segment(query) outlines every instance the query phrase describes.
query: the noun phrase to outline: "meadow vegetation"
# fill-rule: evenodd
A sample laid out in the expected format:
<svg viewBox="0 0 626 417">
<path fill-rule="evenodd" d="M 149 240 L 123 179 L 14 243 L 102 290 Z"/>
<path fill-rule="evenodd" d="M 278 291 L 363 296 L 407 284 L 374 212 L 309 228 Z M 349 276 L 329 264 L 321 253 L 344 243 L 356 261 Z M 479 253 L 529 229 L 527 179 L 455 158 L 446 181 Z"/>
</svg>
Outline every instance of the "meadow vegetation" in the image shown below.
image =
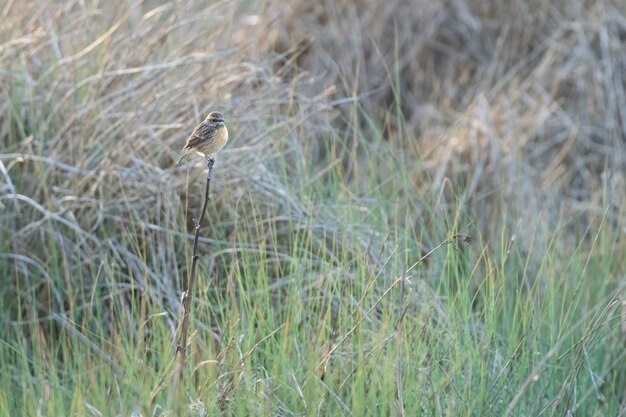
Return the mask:
<svg viewBox="0 0 626 417">
<path fill-rule="evenodd" d="M 340 415 L 365 416 L 621 416 L 626 414 L 626 125 L 626 5 L 623 0 L 463 0 L 125 1 L 2 1 L 0 11 L 0 416 Z M 181 316 L 181 283 L 189 271 L 194 222 L 202 203 L 206 163 L 199 157 L 174 165 L 190 130 L 211 110 L 224 111 L 231 139 L 213 168 L 212 197 L 202 231 L 183 396 L 175 395 L 176 339 Z"/>
</svg>

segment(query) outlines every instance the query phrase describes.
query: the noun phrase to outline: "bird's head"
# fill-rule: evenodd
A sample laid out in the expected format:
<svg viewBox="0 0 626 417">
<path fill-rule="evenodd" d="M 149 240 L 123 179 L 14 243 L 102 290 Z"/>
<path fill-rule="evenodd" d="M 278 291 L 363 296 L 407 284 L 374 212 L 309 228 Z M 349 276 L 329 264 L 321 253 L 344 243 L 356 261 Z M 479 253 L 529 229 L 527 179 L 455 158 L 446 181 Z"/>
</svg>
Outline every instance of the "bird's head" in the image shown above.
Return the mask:
<svg viewBox="0 0 626 417">
<path fill-rule="evenodd" d="M 215 111 L 210 113 L 209 114 L 206 119 L 207 120 L 212 124 L 216 126 L 217 127 L 222 127 L 225 125 L 224 122 L 224 117 L 222 113 L 220 112 Z"/>
</svg>

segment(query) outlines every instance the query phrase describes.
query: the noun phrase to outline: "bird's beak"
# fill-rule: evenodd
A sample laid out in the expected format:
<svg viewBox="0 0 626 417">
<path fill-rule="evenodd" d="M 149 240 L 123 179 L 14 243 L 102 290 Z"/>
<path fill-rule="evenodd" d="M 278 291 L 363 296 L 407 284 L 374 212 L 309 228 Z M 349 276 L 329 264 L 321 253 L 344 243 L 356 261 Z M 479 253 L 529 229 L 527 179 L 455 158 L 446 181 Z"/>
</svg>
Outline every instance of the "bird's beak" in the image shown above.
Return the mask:
<svg viewBox="0 0 626 417">
<path fill-rule="evenodd" d="M 223 120 L 219 122 L 218 123 L 218 127 L 224 127 L 225 125 L 224 121 Z"/>
</svg>

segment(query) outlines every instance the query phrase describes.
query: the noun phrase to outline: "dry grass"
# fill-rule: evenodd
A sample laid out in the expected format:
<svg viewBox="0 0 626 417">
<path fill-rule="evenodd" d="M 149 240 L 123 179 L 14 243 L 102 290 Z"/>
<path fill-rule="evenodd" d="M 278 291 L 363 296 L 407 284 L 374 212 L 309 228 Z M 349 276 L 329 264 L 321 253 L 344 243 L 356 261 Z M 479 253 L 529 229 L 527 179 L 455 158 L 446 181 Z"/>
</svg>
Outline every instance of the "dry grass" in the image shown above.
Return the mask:
<svg viewBox="0 0 626 417">
<path fill-rule="evenodd" d="M 299 154 L 316 138 L 318 149 L 332 125 L 348 142 L 354 138 L 350 130 L 359 130 L 359 138 L 375 140 L 382 135 L 404 158 L 404 164 L 425 163 L 414 179 L 415 187 L 439 190 L 446 178 L 467 189 L 464 198 L 470 202 L 482 230 L 497 236 L 503 214 L 509 222 L 524 216 L 534 217 L 543 210 L 570 216 L 598 206 L 605 193 L 617 209 L 624 195 L 626 101 L 623 94 L 625 17 L 618 2 L 581 3 L 511 2 L 506 7 L 497 2 L 467 2 L 451 8 L 440 2 L 387 1 L 297 3 L 270 2 L 253 6 L 219 2 L 204 9 L 198 4 L 89 9 L 74 3 L 46 3 L 44 7 L 10 2 L 2 13 L 9 18 L 2 32 L 3 135 L 6 153 L 25 154 L 19 168 L 31 188 L 21 193 L 42 202 L 40 181 L 45 175 L 58 191 L 48 197 L 49 211 L 80 210 L 85 232 L 101 220 L 117 221 L 127 204 L 111 204 L 127 194 L 141 219 L 155 225 L 179 210 L 173 205 L 188 179 L 170 164 L 188 128 L 211 108 L 225 108 L 235 135 L 223 159 L 230 173 L 220 183 L 227 189 L 239 189 L 243 178 L 259 173 L 277 152 Z M 356 95 L 365 113 L 355 114 L 352 103 L 331 105 Z M 4 164 L 15 163 L 14 155 L 4 155 Z M 63 201 L 73 190 L 81 198 Z M 356 181 L 347 169 L 346 181 Z M 332 118 L 334 108 L 344 116 Z"/>
<path fill-rule="evenodd" d="M 191 3 L 186 6 L 164 5 L 151 10 L 146 6 L 94 9 L 76 3 L 48 2 L 43 8 L 29 2 L 10 3 L 4 11 L 8 24 L 2 26 L 2 86 L 5 105 L 2 114 L 3 160 L 10 174 L 7 178 L 14 186 L 6 191 L 19 190 L 17 200 L 7 194 L 1 203 L 14 209 L 4 217 L 12 227 L 8 231 L 12 253 L 45 256 L 52 241 L 61 248 L 73 275 L 80 276 L 81 270 L 108 263 L 111 256 L 124 258 L 128 274 L 145 269 L 120 241 L 129 235 L 135 236 L 137 249 L 146 245 L 174 249 L 161 231 L 177 229 L 186 207 L 196 207 L 202 193 L 184 194 L 189 183 L 193 191 L 200 185 L 184 166 L 172 166 L 189 128 L 209 110 L 219 108 L 228 113 L 233 139 L 218 164 L 222 166 L 218 173 L 218 191 L 217 208 L 224 207 L 220 216 L 233 216 L 228 207 L 234 207 L 243 183 L 255 185 L 259 178 L 250 178 L 272 162 L 271 156 L 286 146 L 270 139 L 288 136 L 295 126 L 305 123 L 312 104 L 299 104 L 293 86 L 272 75 L 270 61 L 250 62 L 243 59 L 253 45 L 243 43 L 235 48 L 224 40 L 234 36 L 229 20 L 242 18 L 234 4 L 217 3 L 207 8 Z M 180 250 L 164 251 L 163 273 L 177 271 Z M 290 115 L 280 111 L 285 104 L 299 108 Z M 41 218 L 53 220 L 42 225 Z"/>
<path fill-rule="evenodd" d="M 466 197 L 483 229 L 497 236 L 502 223 L 498 220 L 506 209 L 509 222 L 521 217 L 536 217 L 538 212 L 565 214 L 568 219 L 598 205 L 604 193 L 610 195 L 612 208 L 619 211 L 626 187 L 626 98 L 624 94 L 626 18 L 623 1 L 578 2 L 514 1 L 471 1 L 454 3 L 404 0 L 383 1 L 301 2 L 286 8 L 279 2 L 270 2 L 268 21 L 278 15 L 277 49 L 286 51 L 296 42 L 307 46 L 296 60 L 302 69 L 321 76 L 313 88 L 318 90 L 327 85 L 339 86 L 335 95 L 368 94 L 361 104 L 384 130 L 383 135 L 396 146 L 424 157 L 429 175 L 414 179 L 418 187 L 440 188 L 445 178 L 467 187 Z"/>
<path fill-rule="evenodd" d="M 213 109 L 225 112 L 232 140 L 217 160 L 207 236 L 202 238 L 202 273 L 213 279 L 200 289 L 201 305 L 195 338 L 217 345 L 199 348 L 195 355 L 220 364 L 215 394 L 222 410 L 237 406 L 238 385 L 250 371 L 253 380 L 273 384 L 271 363 L 261 371 L 223 369 L 230 360 L 236 364 L 238 333 L 252 334 L 244 359 L 254 358 L 265 337 L 285 324 L 306 341 L 310 324 L 320 338 L 312 349 L 318 354 L 330 348 L 339 335 L 365 337 L 351 330 L 354 321 L 369 323 L 369 307 L 385 290 L 395 289 L 398 272 L 468 224 L 478 248 L 432 256 L 408 304 L 424 339 L 434 341 L 444 328 L 457 349 L 475 352 L 465 335 L 454 335 L 458 308 L 471 325 L 478 346 L 489 339 L 489 324 L 473 322 L 482 307 L 502 297 L 505 318 L 520 313 L 525 321 L 536 294 L 568 295 L 581 304 L 540 318 L 579 329 L 611 315 L 614 297 L 623 288 L 624 258 L 618 253 L 626 247 L 626 5 L 621 1 L 463 1 L 379 0 L 160 2 L 8 1 L 0 5 L 0 304 L 5 313 L 0 339 L 13 347 L 7 335 L 20 328 L 17 338 L 44 364 L 50 356 L 59 355 L 59 364 L 68 352 L 32 346 L 33 339 L 52 345 L 68 329 L 90 329 L 87 353 L 123 366 L 115 350 L 128 331 L 138 351 L 147 351 L 157 359 L 173 345 L 182 276 L 186 275 L 193 217 L 202 202 L 202 158 L 173 165 L 191 128 Z M 358 416 L 357 404 L 343 404 L 361 388 L 348 383 L 354 374 L 358 381 L 369 380 L 351 364 L 338 368 L 336 412 L 349 408 Z M 511 343 L 512 351 L 488 351 L 493 361 L 486 368 L 525 356 L 515 349 L 521 318 L 494 332 Z M 504 292 L 487 301 L 480 292 L 506 284 L 520 288 L 530 301 L 507 302 Z M 290 315 L 300 299 L 316 315 L 300 327 L 272 315 Z M 326 386 L 294 372 L 287 378 L 303 385 L 295 398 L 308 398 Z M 606 284 L 589 296 L 571 279 L 597 274 Z M 501 393 L 504 406 L 529 387 L 522 374 L 511 376 L 511 392 Z M 299 364 L 320 364 L 285 341 L 281 353 Z M 427 357 L 449 354 L 442 344 L 425 342 L 420 367 Z M 453 384 L 418 381 L 436 392 L 445 385 L 450 392 L 474 395 Z M 571 383 L 585 366 L 580 357 L 567 369 L 577 369 L 555 381 Z M 446 275 L 470 277 L 466 294 Z M 603 366 L 608 380 L 620 358 L 617 353 Z M 388 342 L 360 340 L 370 353 L 382 348 Z M 381 323 L 386 317 L 386 304 L 373 309 Z M 505 261 L 513 258 L 520 268 L 506 272 Z M 273 391 L 259 393 L 259 402 L 271 402 Z M 498 285 L 482 282 L 497 269 Z M 465 306 L 456 299 L 457 290 L 472 300 Z M 394 370 L 385 387 L 401 383 Z M 389 306 L 394 330 L 398 306 Z M 613 387 L 623 388 L 623 381 L 615 376 Z M 608 338 L 606 351 L 617 346 Z M 436 329 L 425 330 L 430 319 Z"/>
</svg>

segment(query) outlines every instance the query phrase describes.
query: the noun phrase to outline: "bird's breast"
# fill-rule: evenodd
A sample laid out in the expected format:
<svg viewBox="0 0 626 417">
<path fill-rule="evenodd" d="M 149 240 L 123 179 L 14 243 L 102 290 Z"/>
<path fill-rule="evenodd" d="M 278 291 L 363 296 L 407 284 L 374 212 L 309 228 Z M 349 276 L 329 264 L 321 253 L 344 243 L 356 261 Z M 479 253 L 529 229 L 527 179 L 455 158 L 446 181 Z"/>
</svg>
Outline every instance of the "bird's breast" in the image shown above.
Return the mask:
<svg viewBox="0 0 626 417">
<path fill-rule="evenodd" d="M 227 126 L 223 126 L 218 129 L 216 138 L 215 143 L 216 141 L 216 146 L 220 149 L 227 143 L 228 139 L 228 131 L 226 127 Z"/>
<path fill-rule="evenodd" d="M 216 153 L 220 151 L 228 141 L 228 132 L 225 126 L 216 129 L 215 134 L 210 140 L 204 141 L 195 148 L 196 152 L 202 155 L 211 155 Z"/>
</svg>

